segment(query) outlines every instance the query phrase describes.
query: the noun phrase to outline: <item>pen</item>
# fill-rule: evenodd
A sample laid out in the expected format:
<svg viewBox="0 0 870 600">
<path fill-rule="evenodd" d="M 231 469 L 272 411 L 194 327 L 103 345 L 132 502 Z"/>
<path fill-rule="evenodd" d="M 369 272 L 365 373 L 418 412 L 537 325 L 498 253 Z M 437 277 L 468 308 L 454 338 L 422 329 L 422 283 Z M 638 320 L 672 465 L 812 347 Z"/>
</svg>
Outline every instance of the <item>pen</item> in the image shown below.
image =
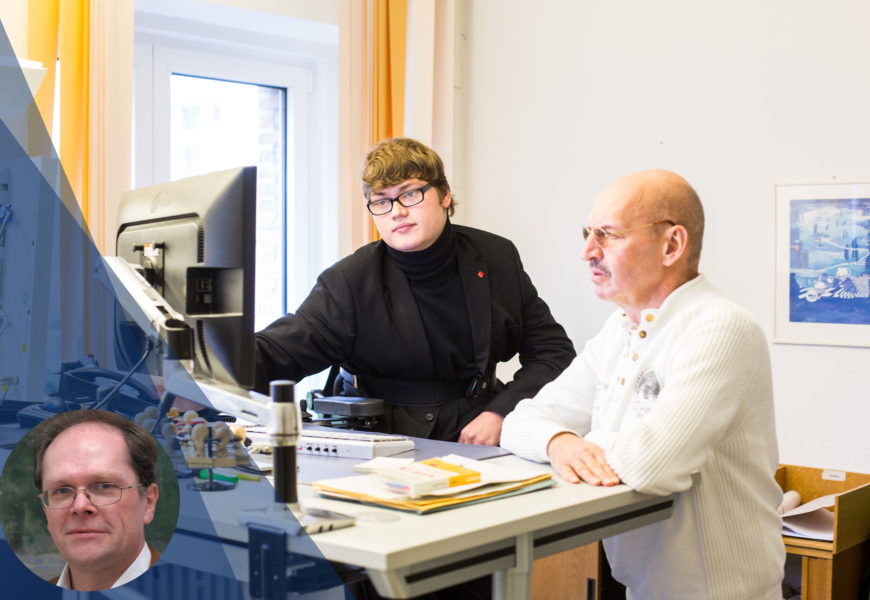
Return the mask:
<svg viewBox="0 0 870 600">
<path fill-rule="evenodd" d="M 230 478 L 235 478 L 235 480 L 241 479 L 251 481 L 260 481 L 262 478 L 262 476 L 258 475 L 240 472 L 235 470 L 220 468 L 215 469 L 215 473 L 219 473 L 223 476 Z"/>
<path fill-rule="evenodd" d="M 239 478 L 235 474 L 231 475 L 220 473 L 215 469 L 212 474 L 212 479 L 218 481 L 224 481 L 233 483 L 237 483 Z M 208 469 L 201 469 L 198 474 L 198 478 L 206 480 L 209 479 Z"/>
<path fill-rule="evenodd" d="M 226 481 L 234 483 L 237 483 L 239 479 L 251 481 L 260 481 L 262 476 L 250 474 L 234 472 L 230 472 L 222 469 L 215 469 L 213 472 L 213 480 Z M 198 475 L 200 479 L 208 479 L 208 470 L 205 469 L 200 470 Z"/>
</svg>

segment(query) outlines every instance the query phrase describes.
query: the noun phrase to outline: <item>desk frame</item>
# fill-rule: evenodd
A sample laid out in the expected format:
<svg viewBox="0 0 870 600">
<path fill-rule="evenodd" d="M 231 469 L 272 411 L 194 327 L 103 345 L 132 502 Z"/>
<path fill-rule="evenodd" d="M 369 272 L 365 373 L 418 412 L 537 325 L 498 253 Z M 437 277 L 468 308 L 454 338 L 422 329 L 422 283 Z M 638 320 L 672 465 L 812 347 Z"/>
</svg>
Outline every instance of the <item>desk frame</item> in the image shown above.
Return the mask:
<svg viewBox="0 0 870 600">
<path fill-rule="evenodd" d="M 673 510 L 674 498 L 670 496 L 660 498 L 639 508 L 615 511 L 599 516 L 581 519 L 538 531 L 527 531 L 501 541 L 473 548 L 444 557 L 392 569 L 378 570 L 366 568 L 379 594 L 390 597 L 405 598 L 429 592 L 487 575 L 493 575 L 493 597 L 508 600 L 522 600 L 531 598 L 531 576 L 534 560 L 574 548 L 662 520 L 670 516 Z"/>
<path fill-rule="evenodd" d="M 493 575 L 495 599 L 522 600 L 531 597 L 531 573 L 534 560 L 669 518 L 673 511 L 674 496 L 652 496 L 638 493 L 623 485 L 610 488 L 560 483 L 552 488 L 427 515 L 416 515 L 318 497 L 306 485 L 300 488 L 301 501 L 310 505 L 348 513 L 384 513 L 400 517 L 401 523 L 384 525 L 384 539 L 373 539 L 371 525 L 359 524 L 355 527 L 317 534 L 310 537 L 287 536 L 287 551 L 304 556 L 321 556 L 331 561 L 364 568 L 379 593 L 385 597 L 408 598 L 488 575 Z M 249 581 L 248 529 L 238 523 L 227 492 L 206 498 L 216 501 L 210 524 L 218 539 L 203 537 L 204 531 L 191 531 L 188 536 L 195 543 L 222 543 L 238 580 Z M 260 499 L 271 494 L 271 487 L 263 482 Z M 247 487 L 246 499 L 256 503 L 252 487 Z M 492 460 L 522 460 L 511 456 Z M 176 531 L 176 536 L 185 535 L 185 531 Z"/>
<path fill-rule="evenodd" d="M 858 597 L 863 570 L 870 560 L 870 539 L 838 553 L 833 553 L 833 542 L 828 542 L 788 536 L 783 536 L 787 554 L 801 555 L 801 595 L 804 600 L 851 600 Z"/>
</svg>

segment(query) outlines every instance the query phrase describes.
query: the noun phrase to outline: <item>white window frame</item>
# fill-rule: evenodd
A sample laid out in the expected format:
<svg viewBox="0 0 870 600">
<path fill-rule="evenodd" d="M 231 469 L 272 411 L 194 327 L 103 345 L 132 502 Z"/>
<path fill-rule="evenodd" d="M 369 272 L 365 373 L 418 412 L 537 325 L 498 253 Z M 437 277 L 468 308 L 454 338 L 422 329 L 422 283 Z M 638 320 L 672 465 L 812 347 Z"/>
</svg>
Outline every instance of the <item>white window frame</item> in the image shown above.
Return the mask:
<svg viewBox="0 0 870 600">
<path fill-rule="evenodd" d="M 284 312 L 292 312 L 307 294 L 319 273 L 338 258 L 338 193 L 337 176 L 338 154 L 338 82 L 337 47 L 283 40 L 270 36 L 251 37 L 251 32 L 203 23 L 191 27 L 190 21 L 165 17 L 140 19 L 137 12 L 134 64 L 134 186 L 139 187 L 169 181 L 169 84 L 172 73 L 187 74 L 276 87 L 287 89 L 285 121 L 287 125 L 286 174 L 285 248 L 292 248 L 292 259 L 286 262 Z M 269 15 L 261 14 L 259 18 L 270 19 Z"/>
</svg>

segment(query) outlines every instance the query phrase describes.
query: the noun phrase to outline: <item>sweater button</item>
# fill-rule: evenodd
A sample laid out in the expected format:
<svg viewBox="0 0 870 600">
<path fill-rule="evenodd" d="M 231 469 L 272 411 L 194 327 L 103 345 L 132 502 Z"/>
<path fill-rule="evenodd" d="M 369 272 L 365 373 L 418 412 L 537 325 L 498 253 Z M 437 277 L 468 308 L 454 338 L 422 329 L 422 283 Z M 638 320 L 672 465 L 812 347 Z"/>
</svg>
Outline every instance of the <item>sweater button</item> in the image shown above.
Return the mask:
<svg viewBox="0 0 870 600">
<path fill-rule="evenodd" d="M 435 418 L 434 414 L 432 413 L 426 413 L 425 415 L 425 419 L 430 422 L 434 420 Z"/>
<path fill-rule="evenodd" d="M 647 334 L 646 333 L 645 331 L 641 330 L 638 334 L 641 339 L 645 338 Z"/>
</svg>

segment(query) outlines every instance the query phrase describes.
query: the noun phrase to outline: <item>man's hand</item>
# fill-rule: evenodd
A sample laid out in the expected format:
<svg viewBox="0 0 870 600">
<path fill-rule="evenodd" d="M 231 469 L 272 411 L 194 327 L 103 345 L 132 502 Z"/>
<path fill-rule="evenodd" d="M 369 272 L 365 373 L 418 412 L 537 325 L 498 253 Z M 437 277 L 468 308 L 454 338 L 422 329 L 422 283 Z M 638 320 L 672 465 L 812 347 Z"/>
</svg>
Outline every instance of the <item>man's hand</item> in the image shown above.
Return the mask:
<svg viewBox="0 0 870 600">
<path fill-rule="evenodd" d="M 504 417 L 497 413 L 489 411 L 485 411 L 478 416 L 464 427 L 460 434 L 458 441 L 460 443 L 486 445 L 495 446 L 499 444 L 502 425 Z"/>
<path fill-rule="evenodd" d="M 565 480 L 571 483 L 579 483 L 581 479 L 587 483 L 594 485 L 612 486 L 617 484 L 621 481 L 606 461 L 604 451 L 600 446 L 584 440 L 572 432 L 562 432 L 553 437 L 548 444 L 547 452 L 552 466 Z"/>
</svg>

